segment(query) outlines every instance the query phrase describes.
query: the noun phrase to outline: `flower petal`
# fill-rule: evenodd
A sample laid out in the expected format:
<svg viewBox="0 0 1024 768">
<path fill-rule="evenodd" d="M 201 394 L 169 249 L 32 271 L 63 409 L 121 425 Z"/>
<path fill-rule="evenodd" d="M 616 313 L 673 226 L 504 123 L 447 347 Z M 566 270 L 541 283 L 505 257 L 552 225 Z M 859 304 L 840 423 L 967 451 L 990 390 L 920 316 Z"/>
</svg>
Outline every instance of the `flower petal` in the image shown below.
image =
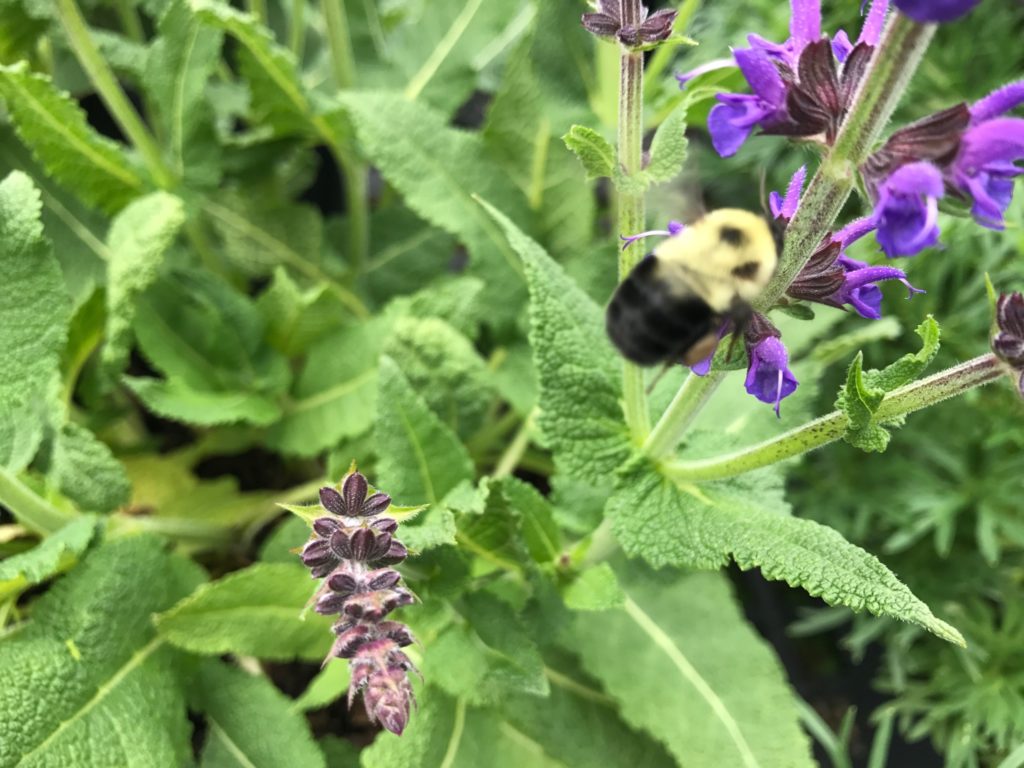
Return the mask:
<svg viewBox="0 0 1024 768">
<path fill-rule="evenodd" d="M 801 48 L 805 45 L 820 39 L 822 35 L 821 28 L 821 9 L 820 0 L 791 0 L 792 13 L 790 27 L 790 36 Z"/>
<path fill-rule="evenodd" d="M 966 14 L 976 6 L 980 0 L 893 0 L 896 7 L 909 18 L 922 23 L 935 22 L 948 22 L 956 19 Z"/>
<path fill-rule="evenodd" d="M 972 122 L 978 123 L 998 117 L 1024 103 L 1024 80 L 1019 80 L 999 88 L 970 107 Z"/>
<path fill-rule="evenodd" d="M 862 42 L 874 47 L 878 44 L 884 24 L 889 5 L 888 0 L 872 0 L 871 6 L 869 10 L 858 39 L 858 43 Z"/>
</svg>

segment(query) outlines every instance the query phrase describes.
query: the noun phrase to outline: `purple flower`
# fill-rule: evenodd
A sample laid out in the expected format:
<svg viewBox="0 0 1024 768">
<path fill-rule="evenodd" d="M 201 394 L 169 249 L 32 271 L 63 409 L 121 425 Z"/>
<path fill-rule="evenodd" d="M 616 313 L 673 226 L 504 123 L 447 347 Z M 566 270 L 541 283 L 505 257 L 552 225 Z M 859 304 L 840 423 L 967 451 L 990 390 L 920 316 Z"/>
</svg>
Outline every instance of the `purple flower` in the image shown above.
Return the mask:
<svg viewBox="0 0 1024 768">
<path fill-rule="evenodd" d="M 780 45 L 753 34 L 747 37 L 751 47 L 734 50 L 734 59 L 752 89 L 753 94 L 717 94 L 718 102 L 709 115 L 708 126 L 715 149 L 724 157 L 733 155 L 757 127 L 766 134 L 800 137 L 831 144 L 880 35 L 889 0 L 874 0 L 858 40 L 854 45 L 843 30 L 831 41 L 822 35 L 820 0 L 792 0 L 790 38 Z M 713 62 L 677 78 L 682 86 L 695 76 L 722 66 L 721 62 Z"/>
<path fill-rule="evenodd" d="M 921 23 L 934 22 L 946 22 L 954 20 L 966 14 L 976 6 L 980 0 L 894 0 L 895 6 L 904 14 L 910 18 Z"/>
<path fill-rule="evenodd" d="M 1015 177 L 1024 173 L 1015 163 L 1024 158 L 1024 118 L 994 118 L 973 126 L 964 133 L 957 156 L 949 172 L 954 188 L 974 200 L 971 212 L 978 223 L 991 229 L 1002 229 L 1004 225 L 1003 215 L 1011 201 Z"/>
<path fill-rule="evenodd" d="M 368 497 L 369 485 L 364 476 L 353 469 L 345 478 L 340 488 L 325 487 L 320 490 L 321 505 L 330 514 L 316 519 L 313 524 L 314 538 L 305 545 L 300 555 L 313 576 L 324 580 L 313 598 L 315 610 L 324 615 L 338 614 L 341 618 L 332 626 L 336 639 L 324 664 L 334 657 L 349 659 L 352 672 L 348 698 L 349 706 L 360 691 L 370 720 L 397 734 L 404 731 L 414 699 L 406 673 L 415 668 L 400 648 L 415 641 L 405 624 L 384 619 L 392 611 L 415 601 L 413 594 L 400 584 L 401 574 L 386 566 L 402 561 L 408 553 L 405 546 L 394 538 L 398 525 L 396 520 L 382 516 L 390 504 L 390 497 L 380 492 Z"/>
<path fill-rule="evenodd" d="M 790 395 L 796 390 L 798 383 L 795 377 L 788 367 L 788 354 L 786 348 L 777 336 L 769 335 L 748 346 L 749 364 L 745 384 L 746 391 L 761 401 L 772 405 L 779 416 L 781 400 Z"/>
<path fill-rule="evenodd" d="M 944 187 L 942 175 L 938 168 L 927 162 L 916 162 L 901 167 L 878 187 L 874 215 L 878 241 L 888 257 L 911 256 L 937 243 L 939 238 L 939 229 L 937 224 L 938 208 L 938 199 L 944 196 Z"/>
<path fill-rule="evenodd" d="M 774 218 L 789 221 L 795 213 L 802 193 L 807 171 L 806 166 L 801 166 L 791 178 L 784 197 L 774 191 L 769 194 L 769 207 Z"/>
<path fill-rule="evenodd" d="M 628 236 L 620 234 L 620 238 L 623 242 L 623 251 L 636 241 L 654 236 L 669 237 L 674 236 L 683 231 L 685 225 L 680 222 L 675 220 L 668 221 L 667 229 L 663 230 L 651 230 Z"/>
<path fill-rule="evenodd" d="M 908 289 L 908 298 L 925 291 L 914 287 L 908 282 L 905 272 L 897 268 L 885 266 L 873 266 L 841 255 L 837 262 L 845 271 L 843 284 L 830 299 L 838 305 L 850 305 L 858 314 L 867 319 L 880 319 L 882 294 L 876 283 L 891 280 L 898 280 Z"/>
</svg>

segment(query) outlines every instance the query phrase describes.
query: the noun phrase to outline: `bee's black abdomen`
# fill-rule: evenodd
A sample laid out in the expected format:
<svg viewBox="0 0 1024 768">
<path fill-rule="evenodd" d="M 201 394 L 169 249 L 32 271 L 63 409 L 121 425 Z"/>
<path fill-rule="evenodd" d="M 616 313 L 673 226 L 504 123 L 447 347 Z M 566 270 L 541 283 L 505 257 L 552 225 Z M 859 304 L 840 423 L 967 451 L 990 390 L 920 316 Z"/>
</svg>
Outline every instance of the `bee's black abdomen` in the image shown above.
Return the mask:
<svg viewBox="0 0 1024 768">
<path fill-rule="evenodd" d="M 623 356 L 641 366 L 680 360 L 685 351 L 717 328 L 717 314 L 697 295 L 682 297 L 672 294 L 664 280 L 656 276 L 657 258 L 649 253 L 618 287 L 607 308 L 606 323 L 608 334 Z"/>
</svg>

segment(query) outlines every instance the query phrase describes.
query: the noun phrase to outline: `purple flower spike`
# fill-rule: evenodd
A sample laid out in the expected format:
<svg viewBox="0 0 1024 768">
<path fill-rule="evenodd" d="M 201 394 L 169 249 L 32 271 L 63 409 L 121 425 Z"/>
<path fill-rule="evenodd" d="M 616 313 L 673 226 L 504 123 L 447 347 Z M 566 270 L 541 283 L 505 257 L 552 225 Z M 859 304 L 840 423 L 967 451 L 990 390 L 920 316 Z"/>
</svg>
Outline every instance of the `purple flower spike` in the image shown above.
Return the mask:
<svg viewBox="0 0 1024 768">
<path fill-rule="evenodd" d="M 972 214 L 980 225 L 994 229 L 1002 229 L 1004 225 L 1003 215 L 1010 203 L 1013 191 L 1013 179 L 1024 172 L 1015 163 L 1024 158 L 1024 118 L 995 118 L 970 127 L 962 137 L 959 151 L 951 169 L 952 183 L 961 192 L 973 199 Z"/>
<path fill-rule="evenodd" d="M 414 595 L 401 584 L 401 574 L 386 566 L 403 561 L 408 554 L 406 547 L 396 539 L 397 521 L 382 515 L 392 503 L 389 495 L 377 492 L 368 497 L 369 483 L 361 473 L 353 471 L 344 478 L 340 489 L 325 487 L 320 490 L 320 502 L 330 515 L 318 518 L 313 523 L 313 537 L 303 548 L 301 557 L 313 577 L 323 581 L 313 597 L 314 610 L 322 615 L 341 615 L 332 627 L 336 639 L 324 664 L 333 658 L 348 659 L 352 672 L 348 698 L 350 706 L 360 692 L 370 721 L 400 735 L 407 724 L 414 699 L 407 672 L 416 669 L 400 648 L 415 641 L 406 625 L 384 618 L 393 611 L 416 601 Z"/>
<path fill-rule="evenodd" d="M 893 0 L 896 7 L 909 18 L 922 23 L 952 21 L 966 14 L 976 6 L 980 0 Z"/>
<path fill-rule="evenodd" d="M 878 241 L 888 257 L 911 256 L 937 243 L 939 238 L 939 229 L 937 224 L 938 200 L 944 193 L 944 186 L 941 172 L 931 163 L 917 162 L 901 167 L 879 186 L 874 215 Z"/>
<path fill-rule="evenodd" d="M 782 399 L 792 394 L 798 386 L 798 381 L 788 367 L 788 353 L 781 341 L 776 336 L 767 336 L 748 348 L 749 364 L 745 385 L 746 391 L 762 402 L 774 405 L 775 413 L 780 416 L 780 406 Z"/>
</svg>

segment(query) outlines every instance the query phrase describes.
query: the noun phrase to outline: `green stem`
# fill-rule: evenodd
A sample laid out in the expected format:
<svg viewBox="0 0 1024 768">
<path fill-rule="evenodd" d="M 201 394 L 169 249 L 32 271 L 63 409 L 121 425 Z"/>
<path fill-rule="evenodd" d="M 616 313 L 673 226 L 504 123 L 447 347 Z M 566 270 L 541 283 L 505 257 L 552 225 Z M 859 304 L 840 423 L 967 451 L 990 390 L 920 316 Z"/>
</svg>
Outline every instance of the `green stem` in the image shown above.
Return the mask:
<svg viewBox="0 0 1024 768">
<path fill-rule="evenodd" d="M 307 0 L 293 0 L 291 13 L 289 19 L 289 47 L 295 56 L 297 62 L 301 64 L 304 50 L 306 26 L 305 23 L 305 11 Z"/>
<path fill-rule="evenodd" d="M 706 459 L 665 464 L 663 468 L 666 475 L 678 482 L 692 483 L 728 478 L 775 464 L 819 448 L 842 438 L 847 429 L 847 417 L 843 412 L 835 411 L 759 444 L 733 453 Z M 998 379 L 1004 372 L 1002 364 L 993 354 L 984 355 L 896 389 L 886 395 L 874 416 L 874 423 L 883 424 Z"/>
<path fill-rule="evenodd" d="M 156 141 L 142 122 L 134 108 L 122 90 L 115 76 L 90 36 L 88 28 L 75 0 L 56 0 L 59 17 L 73 52 L 115 120 L 140 154 L 149 172 L 158 186 L 165 189 L 173 187 L 176 181 L 174 175 L 163 159 Z"/>
<path fill-rule="evenodd" d="M 505 451 L 499 459 L 491 476 L 497 478 L 508 476 L 516 469 L 529 445 L 538 411 L 535 407 L 522 424 Z"/>
<path fill-rule="evenodd" d="M 702 408 L 725 376 L 724 372 L 713 371 L 702 377 L 691 372 L 684 381 L 674 398 L 644 444 L 643 449 L 646 454 L 654 458 L 659 459 L 671 454 Z"/>
<path fill-rule="evenodd" d="M 259 22 L 265 25 L 268 23 L 268 18 L 266 2 L 265 0 L 248 0 L 247 5 L 249 13 L 253 15 Z"/>
<path fill-rule="evenodd" d="M 786 231 L 785 244 L 774 277 L 753 306 L 760 312 L 767 311 L 781 298 L 829 232 L 854 188 L 857 167 L 863 162 L 889 120 L 919 64 L 934 33 L 935 25 L 921 25 L 896 12 L 891 16 L 875 54 L 865 73 L 833 147 L 813 177 Z M 651 433 L 659 438 L 654 444 L 650 439 L 644 449 L 651 457 L 660 460 L 671 454 L 698 411 L 724 377 L 709 380 L 701 389 L 702 400 L 677 396 Z"/>
<path fill-rule="evenodd" d="M 346 203 L 349 221 L 349 245 L 351 264 L 355 275 L 359 275 L 365 267 L 369 252 L 369 224 L 368 167 L 350 149 L 335 141 L 330 147 L 344 179 Z M 327 28 L 327 34 L 335 83 L 341 91 L 355 86 L 357 76 L 355 61 L 352 51 L 350 31 L 344 0 L 323 0 L 322 8 Z"/>
<path fill-rule="evenodd" d="M 7 469 L 0 468 L 0 503 L 11 511 L 15 518 L 28 528 L 42 535 L 49 535 L 59 530 L 77 515 L 57 508 L 38 495 Z"/>
<path fill-rule="evenodd" d="M 137 11 L 129 0 L 117 0 L 116 5 L 116 11 L 123 29 L 131 40 L 137 43 L 145 43 L 145 35 L 143 27 Z"/>
<path fill-rule="evenodd" d="M 630 178 L 642 171 L 643 113 L 643 53 L 623 48 L 621 52 L 618 127 L 618 161 L 624 174 Z M 650 432 L 650 419 L 642 369 L 627 360 L 623 362 L 623 383 L 624 415 L 633 437 L 638 443 L 644 441 Z M 620 189 L 618 195 L 618 233 L 631 234 L 643 231 L 645 223 L 645 199 L 642 191 Z M 620 252 L 618 267 L 620 281 L 624 279 L 644 255 L 640 244 L 633 243 Z M 621 4 L 623 25 L 639 23 L 641 13 L 639 0 L 624 0 Z"/>
</svg>

